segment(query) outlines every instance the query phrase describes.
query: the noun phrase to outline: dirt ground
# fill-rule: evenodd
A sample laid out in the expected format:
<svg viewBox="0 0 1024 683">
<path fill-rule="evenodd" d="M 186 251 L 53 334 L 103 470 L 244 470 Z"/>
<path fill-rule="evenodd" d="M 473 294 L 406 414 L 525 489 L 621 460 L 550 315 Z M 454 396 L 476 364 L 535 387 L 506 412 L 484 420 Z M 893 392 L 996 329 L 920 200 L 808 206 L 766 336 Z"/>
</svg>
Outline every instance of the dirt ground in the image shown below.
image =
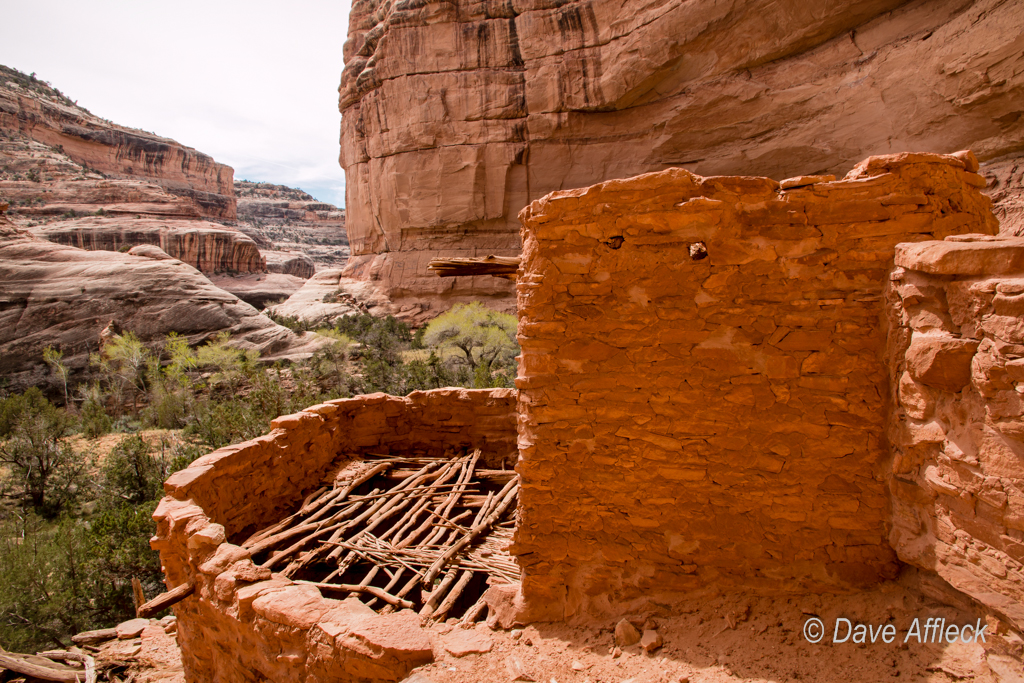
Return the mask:
<svg viewBox="0 0 1024 683">
<path fill-rule="evenodd" d="M 75 450 L 86 454 L 90 457 L 95 458 L 97 464 L 102 464 L 108 454 L 121 440 L 130 435 L 129 433 L 116 432 L 88 438 L 78 433 L 67 440 Z M 138 432 L 139 436 L 158 450 L 168 450 L 176 443 L 181 441 L 181 430 L 152 429 Z"/>
<path fill-rule="evenodd" d="M 648 653 L 638 644 L 616 649 L 615 620 L 583 626 L 540 624 L 509 630 L 491 630 L 483 621 L 467 630 L 452 622 L 430 626 L 436 661 L 413 671 L 407 683 L 461 683 L 531 681 L 544 683 L 782 683 L 811 681 L 825 683 L 872 682 L 886 681 L 948 683 L 964 681 L 982 683 L 1024 683 L 1024 642 L 999 621 L 982 619 L 924 596 L 921 591 L 901 583 L 888 583 L 858 594 L 765 598 L 736 595 L 709 597 L 644 614 L 623 615 L 640 630 L 657 630 L 664 644 Z M 137 683 L 184 683 L 174 637 L 152 627 L 145 632 L 129 670 Z M 920 642 L 934 639 L 934 631 L 922 633 L 929 619 L 946 619 L 944 630 L 951 625 L 984 627 L 985 642 L 956 643 Z M 820 643 L 810 643 L 804 635 L 804 624 L 816 617 L 826 626 Z M 445 647 L 468 639 L 487 652 L 454 656 Z M 876 642 L 855 643 L 852 628 L 858 624 L 873 627 Z M 851 633 L 847 642 L 834 643 L 837 619 L 849 619 L 850 629 L 840 620 L 838 640 Z M 923 638 L 911 635 L 914 619 L 918 619 Z"/>
<path fill-rule="evenodd" d="M 987 642 L 946 644 L 918 642 L 916 635 L 904 642 L 916 616 L 922 629 L 929 618 L 946 618 L 947 625 L 986 625 L 986 621 L 923 597 L 899 584 L 890 583 L 866 592 L 849 595 L 810 596 L 776 599 L 733 596 L 702 599 L 658 614 L 625 615 L 640 628 L 657 629 L 665 644 L 648 654 L 638 644 L 615 651 L 613 620 L 602 626 L 575 627 L 556 624 L 531 625 L 522 630 L 490 632 L 483 623 L 474 627 L 493 643 L 491 652 L 456 657 L 446 652 L 436 652 L 437 661 L 414 672 L 416 683 L 468 683 L 482 681 L 532 680 L 541 683 L 710 683 L 816 681 L 824 683 L 859 681 L 998 682 L 1007 683 L 1024 681 L 1021 665 L 1021 640 L 994 619 L 985 631 Z M 854 643 L 852 634 L 848 642 L 833 643 L 837 617 L 875 627 L 876 642 Z M 808 643 L 803 634 L 804 623 L 816 616 L 825 624 L 825 634 L 818 644 Z M 459 626 L 443 624 L 432 627 L 443 644 Z M 879 627 L 889 623 L 896 627 L 890 643 L 883 643 Z M 839 641 L 848 633 L 845 623 L 840 622 Z"/>
</svg>

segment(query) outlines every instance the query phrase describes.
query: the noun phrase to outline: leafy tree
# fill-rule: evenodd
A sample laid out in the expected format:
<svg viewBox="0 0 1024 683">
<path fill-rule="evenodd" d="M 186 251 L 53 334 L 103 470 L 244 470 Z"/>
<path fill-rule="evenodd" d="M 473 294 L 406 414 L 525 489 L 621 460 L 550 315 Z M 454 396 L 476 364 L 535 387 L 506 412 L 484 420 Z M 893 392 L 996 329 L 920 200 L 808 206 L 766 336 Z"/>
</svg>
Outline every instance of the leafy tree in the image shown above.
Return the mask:
<svg viewBox="0 0 1024 683">
<path fill-rule="evenodd" d="M 227 385 L 229 390 L 233 392 L 237 390 L 245 377 L 250 374 L 259 358 L 259 352 L 252 349 L 240 350 L 229 346 L 230 338 L 230 332 L 223 331 L 205 345 L 199 348 L 196 357 L 196 364 L 203 368 L 212 368 L 217 372 L 210 378 L 213 384 L 222 383 Z"/>
<path fill-rule="evenodd" d="M 466 386 L 473 380 L 466 366 L 455 366 L 442 362 L 435 352 L 432 350 L 427 360 L 413 360 L 407 364 L 408 379 L 406 388 L 410 391 L 415 390 L 426 390 L 456 386 Z"/>
<path fill-rule="evenodd" d="M 129 331 L 122 334 L 113 336 L 103 347 L 100 354 L 93 354 L 91 361 L 105 376 L 112 391 L 116 410 L 124 403 L 126 396 L 131 395 L 133 404 L 133 413 L 138 414 L 138 397 L 146 391 L 144 377 L 146 368 L 153 359 L 153 355 L 133 332 Z"/>
<path fill-rule="evenodd" d="M 166 337 L 163 347 L 163 354 L 169 357 L 168 362 L 162 365 L 158 358 L 153 357 L 147 367 L 149 394 L 148 418 L 151 423 L 162 428 L 171 429 L 183 427 L 188 423 L 188 416 L 195 398 L 193 381 L 191 375 L 197 368 L 199 363 L 197 353 L 191 349 L 186 339 L 173 332 Z"/>
<path fill-rule="evenodd" d="M 75 452 L 66 439 L 74 430 L 74 420 L 64 411 L 51 404 L 38 388 L 33 387 L 21 395 L 16 395 L 4 400 L 0 411 L 0 462 L 10 466 L 10 480 L 21 489 L 24 497 L 35 510 L 45 515 L 55 515 L 76 496 L 86 467 L 85 458 Z"/>
<path fill-rule="evenodd" d="M 70 406 L 68 395 L 68 381 L 70 370 L 69 366 L 63 362 L 63 352 L 51 346 L 47 346 L 43 352 L 43 356 L 44 360 L 58 376 L 62 380 L 65 406 Z"/>
<path fill-rule="evenodd" d="M 161 458 L 154 456 L 150 444 L 138 435 L 134 434 L 125 437 L 115 445 L 103 463 L 102 472 L 105 494 L 117 502 L 121 500 L 131 503 L 137 503 L 158 499 L 162 494 L 162 483 L 168 474 L 168 464 Z"/>
<path fill-rule="evenodd" d="M 99 382 L 87 385 L 80 385 L 77 390 L 83 398 L 81 409 L 81 427 L 83 435 L 89 438 L 93 438 L 108 433 L 112 427 L 112 420 L 104 408 L 103 393 Z"/>
<path fill-rule="evenodd" d="M 34 517 L 0 519 L 0 642 L 7 650 L 29 652 L 56 647 L 62 649 L 70 643 L 70 635 L 92 626 L 95 611 L 93 603 L 94 583 L 90 579 L 88 565 L 89 545 L 87 529 L 72 520 L 64 520 L 58 525 L 49 525 Z"/>
<path fill-rule="evenodd" d="M 312 368 L 319 378 L 325 378 L 334 382 L 338 396 L 348 396 L 350 379 L 347 369 L 351 348 L 354 342 L 351 338 L 335 329 L 321 329 L 316 332 L 330 341 L 315 352 L 311 360 Z"/>
<path fill-rule="evenodd" d="M 455 349 L 462 354 L 461 359 L 470 369 L 476 386 L 489 386 L 493 380 L 492 373 L 497 369 L 507 376 L 511 376 L 510 369 L 519 350 L 516 335 L 517 322 L 515 316 L 488 309 L 478 302 L 467 304 L 458 304 L 429 323 L 422 340 L 430 347 Z"/>
</svg>

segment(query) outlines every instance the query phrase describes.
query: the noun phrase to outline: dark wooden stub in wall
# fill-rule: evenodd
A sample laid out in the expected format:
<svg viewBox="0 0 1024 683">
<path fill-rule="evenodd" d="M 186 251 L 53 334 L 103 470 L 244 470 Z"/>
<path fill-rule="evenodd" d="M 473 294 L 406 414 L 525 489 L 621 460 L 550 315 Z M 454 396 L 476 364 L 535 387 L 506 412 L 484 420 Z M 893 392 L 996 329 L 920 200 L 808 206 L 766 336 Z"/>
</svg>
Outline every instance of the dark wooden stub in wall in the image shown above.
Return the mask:
<svg viewBox="0 0 1024 683">
<path fill-rule="evenodd" d="M 520 256 L 505 257 L 490 255 L 485 257 L 475 258 L 435 258 L 428 264 L 427 269 L 442 277 L 482 275 L 490 275 L 515 281 L 521 258 Z"/>
</svg>

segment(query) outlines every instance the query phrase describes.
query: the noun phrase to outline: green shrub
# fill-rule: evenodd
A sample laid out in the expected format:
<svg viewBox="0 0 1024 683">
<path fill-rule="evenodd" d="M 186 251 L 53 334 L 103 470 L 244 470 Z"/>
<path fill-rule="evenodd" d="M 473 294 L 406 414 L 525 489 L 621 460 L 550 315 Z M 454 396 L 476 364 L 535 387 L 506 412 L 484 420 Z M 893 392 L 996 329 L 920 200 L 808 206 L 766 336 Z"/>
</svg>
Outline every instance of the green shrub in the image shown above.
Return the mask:
<svg viewBox="0 0 1024 683">
<path fill-rule="evenodd" d="M 113 422 L 103 406 L 102 392 L 98 383 L 78 388 L 80 393 L 84 394 L 84 400 L 80 409 L 80 421 L 82 433 L 89 438 L 94 438 L 107 433 L 111 430 Z"/>
<path fill-rule="evenodd" d="M 431 347 L 456 349 L 460 354 L 462 362 L 468 366 L 473 376 L 473 386 L 480 388 L 495 386 L 511 386 L 515 375 L 515 359 L 519 352 L 518 342 L 516 337 L 517 323 L 515 316 L 488 309 L 478 302 L 467 304 L 458 304 L 429 323 L 423 338 L 424 342 Z"/>
<path fill-rule="evenodd" d="M 168 474 L 168 463 L 153 455 L 151 446 L 138 434 L 124 437 L 113 448 L 104 461 L 102 471 L 104 494 L 115 501 L 125 501 L 131 503 L 138 503 L 157 499 L 162 496 L 162 483 Z"/>
<path fill-rule="evenodd" d="M 12 396 L 0 402 L 0 453 L 0 462 L 9 466 L 8 485 L 20 490 L 23 501 L 37 512 L 46 516 L 55 516 L 81 492 L 86 468 L 85 458 L 71 447 L 65 439 L 74 432 L 75 420 L 63 410 L 51 404 L 38 388 L 32 387 L 23 394 Z"/>
<path fill-rule="evenodd" d="M 48 524 L 30 515 L 28 518 L 0 520 L 0 644 L 9 651 L 34 652 L 42 649 L 63 648 L 70 644 L 70 635 L 93 626 L 97 610 L 93 600 L 95 584 L 90 578 L 89 563 L 90 542 L 84 526 L 72 520 L 64 520 L 58 525 Z"/>
</svg>

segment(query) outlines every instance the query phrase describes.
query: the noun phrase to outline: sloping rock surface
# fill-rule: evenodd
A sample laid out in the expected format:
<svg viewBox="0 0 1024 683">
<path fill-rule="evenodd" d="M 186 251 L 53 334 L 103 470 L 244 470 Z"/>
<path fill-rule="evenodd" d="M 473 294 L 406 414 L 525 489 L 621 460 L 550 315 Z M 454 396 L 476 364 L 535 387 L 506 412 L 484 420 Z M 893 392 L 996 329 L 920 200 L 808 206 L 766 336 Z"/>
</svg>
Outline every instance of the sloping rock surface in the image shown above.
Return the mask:
<svg viewBox="0 0 1024 683">
<path fill-rule="evenodd" d="M 236 296 L 247 303 L 261 310 L 269 305 L 280 303 L 286 300 L 302 288 L 306 281 L 293 275 L 270 272 L 268 273 L 237 275 L 217 274 L 209 276 L 212 283 L 216 286 Z"/>
<path fill-rule="evenodd" d="M 312 259 L 302 252 L 271 251 L 264 251 L 262 255 L 266 263 L 267 272 L 292 275 L 306 280 L 315 273 L 316 267 Z"/>
<path fill-rule="evenodd" d="M 288 222 L 295 222 L 315 224 L 325 227 L 339 228 L 344 226 L 345 211 L 329 203 L 317 201 L 314 197 L 301 190 L 282 185 L 235 180 L 234 185 L 237 197 L 237 214 L 238 220 L 255 224 L 257 222 L 274 224 Z"/>
<path fill-rule="evenodd" d="M 347 227 L 353 254 L 346 275 L 376 282 L 393 300 L 445 302 L 465 295 L 511 297 L 511 285 L 490 277 L 440 284 L 423 270 L 430 256 L 514 255 L 520 247 L 517 213 L 527 203 L 551 192 L 678 166 L 703 175 L 762 175 L 781 179 L 801 173 L 842 175 L 865 156 L 907 151 L 949 152 L 971 147 L 982 161 L 1001 159 L 997 172 L 1010 183 L 993 195 L 998 203 L 1020 191 L 1020 173 L 1012 171 L 1024 148 L 1024 4 L 997 0 L 938 2 L 891 0 L 838 0 L 822 3 L 762 0 L 741 3 L 612 1 L 605 0 L 409 3 L 398 0 L 372 0 L 353 4 L 339 102 L 343 114 L 341 162 L 347 174 Z"/>
<path fill-rule="evenodd" d="M 343 268 L 349 256 L 348 239 L 345 229 L 345 210 L 317 200 L 302 190 L 269 183 L 257 183 L 243 180 L 234 182 L 238 204 L 239 227 L 265 249 L 276 249 L 305 253 L 311 262 L 322 268 Z M 274 270 L 274 258 L 267 254 L 270 271 L 292 274 L 307 278 L 314 272 L 311 268 L 304 272 L 296 269 L 297 263 L 284 270 Z"/>
<path fill-rule="evenodd" d="M 158 253 L 148 257 L 105 251 L 87 251 L 46 241 L 16 228 L 0 214 L 0 373 L 10 379 L 14 389 L 38 383 L 48 372 L 41 359 L 44 346 L 59 346 L 72 368 L 86 367 L 89 353 L 97 351 L 101 331 L 113 321 L 120 329 L 136 333 L 145 342 L 156 342 L 174 330 L 193 343 L 199 343 L 221 331 L 229 331 L 237 347 L 254 349 L 269 357 L 310 354 L 319 340 L 315 335 L 299 336 L 275 323 L 238 298 L 218 288 L 193 267 Z"/>
</svg>

